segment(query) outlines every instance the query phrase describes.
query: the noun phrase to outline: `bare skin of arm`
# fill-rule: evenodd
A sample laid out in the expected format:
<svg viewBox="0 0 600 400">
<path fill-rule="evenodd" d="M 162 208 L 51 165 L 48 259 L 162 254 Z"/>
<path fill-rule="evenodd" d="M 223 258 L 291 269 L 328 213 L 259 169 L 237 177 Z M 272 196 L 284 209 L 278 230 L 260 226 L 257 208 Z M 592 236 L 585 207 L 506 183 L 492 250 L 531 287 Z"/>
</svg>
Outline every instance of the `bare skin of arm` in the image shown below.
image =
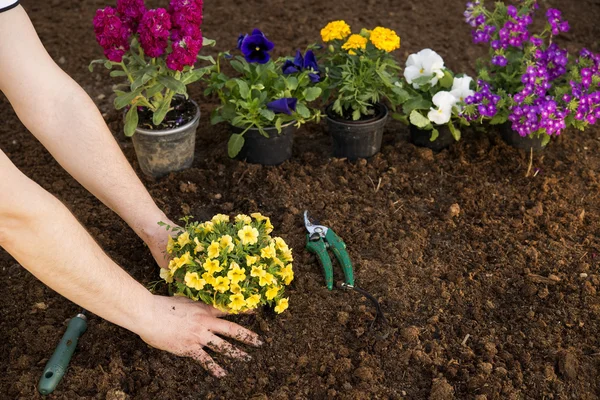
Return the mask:
<svg viewBox="0 0 600 400">
<path fill-rule="evenodd" d="M 260 345 L 260 340 L 256 334 L 233 323 L 217 318 L 224 315 L 212 307 L 186 299 L 152 295 L 107 256 L 63 204 L 21 173 L 0 150 L 0 246 L 41 281 L 70 300 L 98 315 L 135 333 L 152 346 L 175 354 L 194 358 L 217 377 L 226 373 L 205 351 L 205 347 L 239 358 L 247 358 L 246 354 L 218 336 L 228 336 L 252 345 Z M 158 221 L 168 221 L 163 213 L 158 209 L 122 154 L 94 104 L 81 88 L 57 67 L 43 48 L 24 10 L 19 6 L 0 15 L 0 87 L 25 125 L 46 147 L 65 169 L 103 202 L 121 216 L 150 247 L 158 263 L 164 263 L 163 253 L 167 237 L 163 228 L 157 226 Z"/>
</svg>

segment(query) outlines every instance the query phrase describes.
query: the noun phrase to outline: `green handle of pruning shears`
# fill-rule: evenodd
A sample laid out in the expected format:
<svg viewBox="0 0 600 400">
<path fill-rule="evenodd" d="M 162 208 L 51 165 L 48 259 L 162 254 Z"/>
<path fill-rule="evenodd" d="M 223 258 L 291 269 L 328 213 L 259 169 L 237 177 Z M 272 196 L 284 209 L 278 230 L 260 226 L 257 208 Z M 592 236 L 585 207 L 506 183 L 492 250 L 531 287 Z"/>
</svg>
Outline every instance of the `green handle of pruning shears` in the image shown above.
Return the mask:
<svg viewBox="0 0 600 400">
<path fill-rule="evenodd" d="M 351 286 L 354 286 L 354 282 L 353 267 L 350 258 L 346 249 L 346 245 L 340 237 L 336 235 L 332 229 L 328 229 L 325 238 L 326 241 L 329 245 L 336 257 L 343 270 L 345 278 L 345 283 Z"/>
<path fill-rule="evenodd" d="M 307 235 L 307 242 L 306 249 L 310 252 L 315 254 L 318 258 L 324 271 L 327 288 L 332 291 L 333 287 L 333 269 L 332 265 L 331 260 L 327 252 L 327 248 L 325 242 L 321 237 L 317 240 L 311 240 L 309 235 Z"/>
<path fill-rule="evenodd" d="M 47 363 L 45 367 L 41 378 L 38 385 L 38 391 L 43 395 L 47 395 L 53 392 L 64 375 L 68 366 L 77 344 L 79 337 L 87 330 L 87 323 L 84 316 L 78 315 L 71 319 L 69 323 L 66 331 L 54 352 L 52 356 Z"/>
</svg>

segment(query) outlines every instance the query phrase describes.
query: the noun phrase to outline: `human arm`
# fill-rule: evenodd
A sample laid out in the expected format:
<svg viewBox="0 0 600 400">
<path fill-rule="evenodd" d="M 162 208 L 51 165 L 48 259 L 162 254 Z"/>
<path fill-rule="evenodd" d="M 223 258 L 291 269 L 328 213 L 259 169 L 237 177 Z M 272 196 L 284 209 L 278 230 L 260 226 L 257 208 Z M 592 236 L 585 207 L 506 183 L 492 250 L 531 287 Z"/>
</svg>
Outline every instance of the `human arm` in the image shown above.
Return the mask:
<svg viewBox="0 0 600 400">
<path fill-rule="evenodd" d="M 173 224 L 157 206 L 127 161 L 94 103 L 81 87 L 55 64 L 40 41 L 25 11 L 20 5 L 0 15 L 0 89 L 7 97 L 21 121 L 48 150 L 59 163 L 78 181 L 101 201 L 123 218 L 142 240 L 146 242 L 160 266 L 166 267 L 168 261 L 165 257 L 167 232 L 156 224 L 160 221 Z"/>
<path fill-rule="evenodd" d="M 191 357 L 197 360 L 216 376 L 223 376 L 226 372 L 203 350 L 204 346 L 237 358 L 246 358 L 248 355 L 214 334 L 228 336 L 252 345 L 261 344 L 256 334 L 231 322 L 216 318 L 223 314 L 214 308 L 184 298 L 157 296 L 151 294 L 109 258 L 60 201 L 22 174 L 0 150 L 0 246 L 6 250 L 22 265 L 44 283 L 73 302 L 94 313 L 139 335 L 145 341 L 152 346 L 178 355 Z"/>
</svg>

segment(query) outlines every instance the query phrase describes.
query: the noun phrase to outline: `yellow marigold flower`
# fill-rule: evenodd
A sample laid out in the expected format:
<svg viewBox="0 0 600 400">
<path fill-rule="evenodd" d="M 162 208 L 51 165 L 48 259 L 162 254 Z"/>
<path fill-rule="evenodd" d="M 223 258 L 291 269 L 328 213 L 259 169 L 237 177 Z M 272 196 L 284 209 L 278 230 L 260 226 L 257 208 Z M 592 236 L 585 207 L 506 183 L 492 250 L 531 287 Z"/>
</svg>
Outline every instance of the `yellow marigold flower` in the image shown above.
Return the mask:
<svg viewBox="0 0 600 400">
<path fill-rule="evenodd" d="M 230 282 L 230 291 L 234 294 L 241 293 L 242 291 L 242 290 L 241 286 L 237 283 Z"/>
<path fill-rule="evenodd" d="M 172 253 L 175 249 L 176 243 L 171 236 L 169 236 L 168 241 L 167 247 L 167 251 L 168 253 Z"/>
<path fill-rule="evenodd" d="M 275 312 L 280 313 L 284 312 L 287 308 L 288 308 L 289 304 L 288 298 L 283 298 L 279 300 L 276 307 L 274 308 Z"/>
<path fill-rule="evenodd" d="M 238 231 L 238 235 L 243 245 L 253 245 L 257 243 L 258 239 L 259 233 L 257 229 L 247 225 L 242 228 L 242 229 Z"/>
<path fill-rule="evenodd" d="M 213 285 L 214 289 L 222 293 L 227 292 L 225 291 L 229 290 L 230 282 L 229 278 L 225 277 L 217 277 L 214 284 Z"/>
<path fill-rule="evenodd" d="M 250 296 L 246 299 L 246 306 L 250 309 L 254 308 L 260 303 L 261 295 L 259 294 L 255 294 Z"/>
<path fill-rule="evenodd" d="M 273 240 L 275 241 L 276 247 L 279 250 L 283 252 L 287 250 L 288 250 L 288 246 L 284 240 L 280 237 L 275 237 Z"/>
<path fill-rule="evenodd" d="M 216 224 L 221 222 L 226 223 L 230 221 L 230 217 L 227 215 L 222 214 L 218 214 L 214 216 L 211 221 L 214 224 Z"/>
<path fill-rule="evenodd" d="M 206 272 L 202 274 L 202 279 L 204 279 L 206 283 L 212 285 L 214 288 L 215 282 L 215 277 L 214 277 L 212 272 Z"/>
<path fill-rule="evenodd" d="M 342 46 L 342 49 L 347 50 L 349 50 L 350 53 L 354 55 L 355 53 L 352 49 L 366 49 L 366 44 L 367 46 L 368 39 L 358 34 L 352 34 L 348 39 Z"/>
<path fill-rule="evenodd" d="M 281 288 L 282 287 L 276 286 L 272 286 L 272 287 L 268 289 L 265 293 L 265 298 L 266 296 L 267 300 L 270 300 L 274 299 L 277 295 Z"/>
<path fill-rule="evenodd" d="M 252 220 L 251 219 L 248 215 L 242 214 L 240 214 L 235 217 L 235 222 L 242 222 L 247 225 L 249 225 L 250 224 Z"/>
<path fill-rule="evenodd" d="M 160 271 L 160 277 L 168 283 L 172 283 L 173 281 L 173 275 L 171 271 L 172 270 L 161 268 Z"/>
<path fill-rule="evenodd" d="M 262 265 L 258 265 L 260 266 L 253 266 L 251 272 L 251 276 L 254 277 L 264 277 L 267 273 L 265 269 L 264 269 Z"/>
<path fill-rule="evenodd" d="M 178 237 L 177 242 L 181 248 L 190 243 L 191 243 L 191 238 L 190 240 L 189 232 L 186 231 Z"/>
<path fill-rule="evenodd" d="M 270 242 L 272 243 L 268 246 L 261 249 L 261 257 L 264 258 L 276 258 L 276 253 L 275 244 L 274 242 Z"/>
<path fill-rule="evenodd" d="M 345 38 L 351 34 L 351 30 L 349 25 L 345 21 L 341 20 L 329 22 L 321 31 L 321 36 L 323 41 L 327 42 L 338 39 L 341 40 Z"/>
<path fill-rule="evenodd" d="M 246 302 L 243 295 L 241 294 L 234 294 L 229 297 L 230 303 L 228 304 L 232 311 L 238 311 L 242 309 L 246 304 Z"/>
<path fill-rule="evenodd" d="M 212 275 L 217 272 L 221 272 L 223 269 L 222 265 L 221 267 L 219 261 L 220 260 L 206 260 L 204 264 L 203 265 L 204 269 Z"/>
<path fill-rule="evenodd" d="M 292 249 L 288 249 L 288 250 L 282 252 L 282 257 L 284 261 L 288 262 L 292 262 L 293 260 Z"/>
<path fill-rule="evenodd" d="M 196 245 L 194 251 L 194 252 L 199 253 L 203 251 L 204 251 L 204 247 L 200 242 L 197 237 L 194 238 L 194 242 Z"/>
<path fill-rule="evenodd" d="M 186 286 L 190 287 L 190 288 L 198 290 L 202 290 L 206 284 L 207 282 L 198 275 L 198 273 L 194 272 L 187 272 L 184 279 Z"/>
<path fill-rule="evenodd" d="M 285 284 L 288 285 L 290 284 L 294 277 L 293 268 L 292 269 L 292 264 L 288 264 L 288 265 L 280 270 L 277 274 L 278 275 L 283 279 Z"/>
<path fill-rule="evenodd" d="M 231 281 L 231 282 L 236 284 L 237 283 L 246 279 L 246 273 L 245 275 L 246 270 L 242 268 L 235 262 L 231 262 L 230 266 L 230 270 L 228 272 L 227 276 Z"/>
<path fill-rule="evenodd" d="M 222 249 L 223 247 L 223 249 L 227 248 L 228 253 L 229 252 L 233 251 L 234 247 L 233 240 L 231 236 L 229 235 L 225 235 L 220 238 L 219 243 Z"/>
<path fill-rule="evenodd" d="M 215 258 L 219 256 L 220 252 L 220 246 L 219 242 L 213 241 L 212 241 L 208 248 L 208 254 L 207 254 L 209 258 Z"/>
<path fill-rule="evenodd" d="M 261 258 L 258 256 L 254 256 L 246 255 L 246 262 L 247 266 L 251 266 L 257 262 Z"/>
<path fill-rule="evenodd" d="M 259 285 L 262 287 L 273 284 L 275 280 L 275 277 L 271 274 L 265 271 L 265 273 L 261 276 L 259 278 Z"/>
<path fill-rule="evenodd" d="M 374 46 L 379 49 L 388 52 L 390 52 L 399 48 L 400 48 L 400 37 L 392 30 L 387 28 L 381 27 L 377 27 L 373 29 L 370 35 L 370 39 Z"/>
</svg>

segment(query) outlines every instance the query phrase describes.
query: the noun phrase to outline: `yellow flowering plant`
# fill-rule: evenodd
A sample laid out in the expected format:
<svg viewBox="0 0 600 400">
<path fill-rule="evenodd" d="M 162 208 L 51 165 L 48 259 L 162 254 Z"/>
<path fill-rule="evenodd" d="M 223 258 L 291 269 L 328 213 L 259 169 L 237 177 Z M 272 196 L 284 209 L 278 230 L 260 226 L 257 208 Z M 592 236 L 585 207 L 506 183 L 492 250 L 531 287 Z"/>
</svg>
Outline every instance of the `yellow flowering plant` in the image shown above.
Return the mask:
<svg viewBox="0 0 600 400">
<path fill-rule="evenodd" d="M 326 51 L 322 58 L 321 64 L 325 67 L 327 88 L 324 97 L 333 99 L 331 110 L 342 119 L 351 120 L 357 120 L 370 117 L 375 113 L 375 105 L 383 100 L 394 99 L 393 104 L 401 103 L 408 95 L 403 89 L 398 77 L 401 68 L 394 58 L 391 53 L 400 48 L 400 38 L 393 30 L 383 27 L 377 27 L 372 30 L 363 29 L 358 33 L 352 33 L 350 26 L 344 21 L 332 21 L 321 30 L 321 39 L 326 45 Z"/>
<path fill-rule="evenodd" d="M 210 221 L 200 222 L 192 222 L 190 217 L 184 217 L 185 227 L 173 227 L 161 224 L 173 233 L 168 242 L 167 251 L 172 258 L 167 269 L 161 269 L 160 277 L 168 283 L 172 293 L 211 305 L 221 310 L 234 314 L 254 309 L 263 305 L 273 306 L 277 314 L 285 311 L 288 306 L 288 298 L 284 297 L 285 287 L 291 284 L 294 277 L 292 264 L 293 258 L 292 250 L 281 237 L 271 237 L 273 227 L 269 218 L 259 213 L 254 213 L 249 216 L 241 214 L 232 219 L 227 215 L 217 214 Z"/>
</svg>

